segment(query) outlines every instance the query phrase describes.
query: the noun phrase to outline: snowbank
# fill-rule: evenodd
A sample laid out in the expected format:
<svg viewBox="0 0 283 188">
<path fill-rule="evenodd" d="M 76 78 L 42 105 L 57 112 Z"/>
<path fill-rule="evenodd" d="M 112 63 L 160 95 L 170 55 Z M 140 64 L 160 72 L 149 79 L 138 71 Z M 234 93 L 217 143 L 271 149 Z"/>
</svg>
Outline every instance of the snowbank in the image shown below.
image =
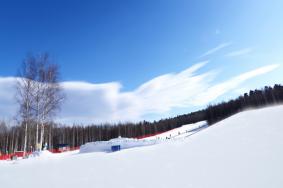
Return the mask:
<svg viewBox="0 0 283 188">
<path fill-rule="evenodd" d="M 202 121 L 192 124 L 183 125 L 182 127 L 173 129 L 173 130 L 168 131 L 164 133 L 149 137 L 143 139 L 148 140 L 153 140 L 158 139 L 156 140 L 163 139 L 174 139 L 183 138 L 191 135 L 203 129 L 208 127 L 207 122 L 205 121 Z"/>
<path fill-rule="evenodd" d="M 125 138 L 118 138 L 112 139 L 108 141 L 100 141 L 87 143 L 81 146 L 80 149 L 80 153 L 99 152 L 111 152 L 112 150 L 112 146 L 115 146 L 119 145 L 121 149 L 127 149 L 137 147 L 148 146 L 160 143 L 166 141 L 164 140 L 173 139 L 178 139 L 186 137 L 195 133 L 207 127 L 207 125 L 206 121 L 201 121 L 203 122 L 197 122 L 199 123 L 185 125 L 179 128 L 174 129 L 161 134 L 141 139 Z"/>
<path fill-rule="evenodd" d="M 139 147 L 153 145 L 157 143 L 159 141 L 155 140 L 143 140 L 128 138 L 114 138 L 116 139 L 112 139 L 109 141 L 102 141 L 86 143 L 86 144 L 81 146 L 80 149 L 80 153 L 99 152 L 112 152 L 111 147 L 114 146 L 118 145 L 122 148 L 120 149 L 127 149 L 135 147 Z"/>
</svg>

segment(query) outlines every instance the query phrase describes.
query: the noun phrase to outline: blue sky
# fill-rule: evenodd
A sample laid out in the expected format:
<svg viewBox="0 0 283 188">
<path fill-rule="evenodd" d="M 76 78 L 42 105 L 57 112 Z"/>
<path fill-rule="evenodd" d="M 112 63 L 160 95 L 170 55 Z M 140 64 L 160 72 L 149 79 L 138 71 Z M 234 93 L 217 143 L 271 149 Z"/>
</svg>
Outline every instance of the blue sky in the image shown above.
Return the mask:
<svg viewBox="0 0 283 188">
<path fill-rule="evenodd" d="M 28 1 L 0 0 L 0 75 L 2 79 L 15 76 L 17 69 L 27 53 L 49 52 L 55 62 L 61 65 L 62 79 L 65 83 L 71 99 L 75 100 L 83 96 L 94 102 L 88 107 L 81 101 L 75 104 L 67 102 L 66 106 L 71 109 L 78 105 L 82 106 L 80 111 L 62 112 L 60 118 L 67 122 L 92 122 L 116 121 L 148 119 L 152 120 L 187 112 L 205 107 L 207 104 L 235 97 L 243 92 L 260 87 L 277 83 L 283 83 L 282 53 L 283 49 L 283 14 L 282 10 L 283 2 L 279 0 L 270 1 L 242 0 L 221 1 L 199 0 L 151 0 L 129 1 L 122 0 L 90 1 Z M 221 87 L 221 83 L 265 66 L 263 73 L 259 73 L 236 84 L 233 88 Z M 200 96 L 209 99 L 194 105 L 195 95 L 188 97 L 174 93 L 169 88 L 165 89 L 158 85 L 170 84 L 174 85 L 173 90 L 180 89 L 180 92 L 187 92 L 198 91 Z M 187 79 L 198 75 L 205 77 L 204 81 L 198 82 L 203 88 L 189 86 L 194 80 Z M 182 77 L 181 72 L 201 62 L 205 62 L 196 71 Z M 219 86 L 213 93 L 214 97 L 202 96 L 202 92 L 209 93 L 208 89 Z M 152 82 L 149 81 L 169 74 L 172 76 Z M 89 93 L 84 93 L 81 88 L 87 88 L 94 87 Z M 2 105 L 7 103 L 6 95 L 2 94 Z M 82 114 L 75 116 L 82 111 L 88 111 L 86 117 Z M 156 97 L 164 94 L 168 97 L 163 99 Z M 171 100 L 176 97 L 184 99 L 179 101 Z M 116 104 L 114 108 L 106 100 Z M 120 107 L 127 109 L 119 113 Z M 104 109 L 99 112 L 93 108 Z M 216 96 L 216 90 L 222 90 Z M 121 117 L 125 112 L 129 115 Z M 111 118 L 104 114 L 112 114 Z M 144 84 L 146 89 L 141 92 Z M 154 109 L 150 104 L 157 106 Z M 92 99 L 95 95 L 98 99 Z M 0 111 L 3 115 L 5 110 Z"/>
</svg>

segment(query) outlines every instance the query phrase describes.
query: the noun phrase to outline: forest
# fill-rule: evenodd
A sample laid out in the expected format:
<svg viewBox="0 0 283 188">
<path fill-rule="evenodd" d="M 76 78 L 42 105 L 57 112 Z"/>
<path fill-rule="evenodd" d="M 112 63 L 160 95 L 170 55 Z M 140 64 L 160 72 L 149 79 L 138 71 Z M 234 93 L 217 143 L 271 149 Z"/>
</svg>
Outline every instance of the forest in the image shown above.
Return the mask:
<svg viewBox="0 0 283 188">
<path fill-rule="evenodd" d="M 43 137 L 42 146 L 46 144 L 50 150 L 59 144 L 67 144 L 71 147 L 78 147 L 87 142 L 107 140 L 120 136 L 123 137 L 135 138 L 164 132 L 181 126 L 187 124 L 194 123 L 200 121 L 206 120 L 210 126 L 217 122 L 222 120 L 232 115 L 247 109 L 251 109 L 263 107 L 271 105 L 279 104 L 283 102 L 283 86 L 278 84 L 277 84 L 272 87 L 267 86 L 261 89 L 253 90 L 238 97 L 238 98 L 216 104 L 211 104 L 206 108 L 202 110 L 174 117 L 151 122 L 143 121 L 136 123 L 124 123 L 95 125 L 95 124 L 86 126 L 80 125 L 65 125 L 47 121 L 43 127 L 45 133 Z M 0 150 L 2 154 L 12 153 L 16 151 L 21 151 L 24 149 L 25 135 L 25 124 L 23 123 L 17 126 L 9 126 L 3 120 L 0 124 Z M 27 130 L 26 146 L 29 146 L 26 151 L 34 151 L 37 143 L 35 136 L 38 128 L 36 121 L 30 121 Z"/>
</svg>

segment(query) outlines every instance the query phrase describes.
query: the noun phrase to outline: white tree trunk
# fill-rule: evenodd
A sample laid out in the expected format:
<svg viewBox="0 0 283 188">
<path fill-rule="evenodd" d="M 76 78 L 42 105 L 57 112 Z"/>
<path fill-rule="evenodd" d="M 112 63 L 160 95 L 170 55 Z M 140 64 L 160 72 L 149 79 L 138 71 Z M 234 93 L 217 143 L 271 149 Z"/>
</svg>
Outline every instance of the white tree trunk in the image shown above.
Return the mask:
<svg viewBox="0 0 283 188">
<path fill-rule="evenodd" d="M 39 150 L 38 141 L 38 133 L 39 129 L 38 131 L 39 127 L 38 122 L 37 120 L 36 127 L 36 141 L 35 148 L 37 152 Z"/>
<path fill-rule="evenodd" d="M 25 126 L 25 130 L 24 143 L 24 151 L 23 156 L 25 157 L 26 156 L 27 146 L 27 129 L 28 125 L 26 121 Z"/>
<path fill-rule="evenodd" d="M 36 102 L 37 102 L 36 106 L 37 104 L 36 109 L 36 115 L 37 113 L 36 117 L 37 115 L 36 119 L 37 117 L 36 126 L 36 139 L 35 148 L 37 152 L 39 149 L 39 145 L 38 141 L 39 137 L 39 118 L 40 120 L 39 113 L 39 100 L 37 96 Z M 37 92 L 39 92 L 38 86 L 37 88 Z M 37 95 L 39 95 L 38 93 Z"/>
<path fill-rule="evenodd" d="M 42 121 L 41 126 L 41 132 L 40 139 L 39 148 L 40 146 L 39 150 L 42 151 L 43 140 L 44 136 L 44 124 Z"/>
</svg>

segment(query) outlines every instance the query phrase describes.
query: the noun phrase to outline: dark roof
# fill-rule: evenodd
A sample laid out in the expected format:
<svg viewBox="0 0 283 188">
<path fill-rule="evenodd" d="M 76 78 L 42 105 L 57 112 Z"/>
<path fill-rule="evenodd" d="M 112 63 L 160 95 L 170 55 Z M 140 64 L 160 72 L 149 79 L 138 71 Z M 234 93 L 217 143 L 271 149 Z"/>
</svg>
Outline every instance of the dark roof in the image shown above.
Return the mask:
<svg viewBox="0 0 283 188">
<path fill-rule="evenodd" d="M 57 146 L 56 144 L 54 148 L 60 148 L 65 147 L 69 147 L 69 145 L 67 144 L 57 144 Z"/>
</svg>

